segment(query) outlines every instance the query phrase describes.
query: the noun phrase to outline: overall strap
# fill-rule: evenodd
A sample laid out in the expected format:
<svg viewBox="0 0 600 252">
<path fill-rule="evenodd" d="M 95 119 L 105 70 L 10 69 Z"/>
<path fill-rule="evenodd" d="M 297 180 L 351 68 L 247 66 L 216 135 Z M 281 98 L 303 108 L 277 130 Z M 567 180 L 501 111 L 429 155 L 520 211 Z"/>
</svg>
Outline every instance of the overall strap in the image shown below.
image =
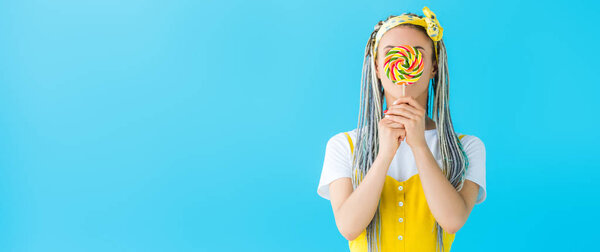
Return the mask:
<svg viewBox="0 0 600 252">
<path fill-rule="evenodd" d="M 352 140 L 348 132 L 344 132 L 344 133 L 346 136 L 348 140 L 350 147 L 351 151 L 351 155 L 353 156 L 353 152 L 354 148 Z M 357 168 L 355 171 L 354 169 L 354 174 L 357 178 L 359 176 L 357 175 L 359 171 Z M 362 180 L 363 176 L 361 174 L 360 179 L 361 180 Z"/>
<path fill-rule="evenodd" d="M 349 132 L 344 132 L 345 136 L 346 135 L 350 145 L 351 152 L 353 155 L 353 149 L 354 149 L 352 140 L 349 134 L 347 133 Z"/>
</svg>

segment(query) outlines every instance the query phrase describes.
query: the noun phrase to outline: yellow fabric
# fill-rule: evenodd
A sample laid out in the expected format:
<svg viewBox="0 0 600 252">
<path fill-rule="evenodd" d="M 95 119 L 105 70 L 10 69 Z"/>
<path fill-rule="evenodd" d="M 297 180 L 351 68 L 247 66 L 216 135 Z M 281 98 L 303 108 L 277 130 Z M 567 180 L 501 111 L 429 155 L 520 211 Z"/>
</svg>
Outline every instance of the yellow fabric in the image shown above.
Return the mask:
<svg viewBox="0 0 600 252">
<path fill-rule="evenodd" d="M 349 141 L 351 153 L 353 154 L 353 149 L 354 149 L 352 140 L 350 136 L 347 132 L 344 132 L 347 137 L 348 141 Z"/>
<path fill-rule="evenodd" d="M 384 23 L 377 33 L 375 38 L 373 50 L 372 54 L 374 59 L 376 58 L 378 43 L 382 36 L 390 29 L 396 26 L 404 23 L 408 23 L 424 27 L 426 30 L 428 35 L 433 41 L 435 54 L 437 60 L 437 42 L 441 40 L 443 35 L 443 29 L 440 24 L 434 13 L 426 6 L 423 9 L 424 17 L 422 18 L 405 15 L 401 15 L 391 18 Z"/>
<path fill-rule="evenodd" d="M 401 182 L 390 176 L 386 175 L 380 203 L 381 231 L 381 240 L 379 246 L 382 252 L 400 252 L 404 251 L 411 252 L 415 251 L 424 252 L 436 252 L 436 240 L 435 219 L 431 213 L 423 191 L 421 182 L 418 172 L 405 181 Z M 351 252 L 368 252 L 366 228 L 357 238 L 349 242 L 349 248 Z M 455 234 L 450 234 L 444 231 L 443 239 L 445 252 L 449 251 L 454 240 Z M 352 150 L 353 146 L 351 137 L 346 133 Z M 464 135 L 459 136 L 461 139 Z"/>
</svg>

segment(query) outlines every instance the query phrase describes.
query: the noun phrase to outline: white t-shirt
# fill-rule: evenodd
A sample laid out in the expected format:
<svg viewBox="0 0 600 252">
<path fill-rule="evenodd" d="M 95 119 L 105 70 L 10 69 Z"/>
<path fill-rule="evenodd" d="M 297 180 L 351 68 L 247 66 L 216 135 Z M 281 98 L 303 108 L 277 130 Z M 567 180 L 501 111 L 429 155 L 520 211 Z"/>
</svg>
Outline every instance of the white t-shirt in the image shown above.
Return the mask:
<svg viewBox="0 0 600 252">
<path fill-rule="evenodd" d="M 339 178 L 346 177 L 351 178 L 351 152 L 348 140 L 344 132 L 340 132 L 329 139 L 327 143 L 323 167 L 317 191 L 320 196 L 330 201 L 329 192 L 329 184 L 333 181 Z M 485 160 L 485 147 L 482 141 L 478 137 L 470 135 L 466 135 L 460 140 L 469 160 L 469 166 L 464 177 L 479 185 L 479 191 L 476 202 L 478 204 L 484 201 L 486 197 Z M 408 145 L 404 140 L 400 145 L 390 165 L 387 175 L 388 175 L 401 182 L 405 181 L 419 172 L 412 152 Z M 441 156 L 438 144 L 438 135 L 435 129 L 425 131 L 426 142 L 437 162 L 441 166 Z M 348 132 L 355 146 L 357 142 L 357 129 Z"/>
</svg>

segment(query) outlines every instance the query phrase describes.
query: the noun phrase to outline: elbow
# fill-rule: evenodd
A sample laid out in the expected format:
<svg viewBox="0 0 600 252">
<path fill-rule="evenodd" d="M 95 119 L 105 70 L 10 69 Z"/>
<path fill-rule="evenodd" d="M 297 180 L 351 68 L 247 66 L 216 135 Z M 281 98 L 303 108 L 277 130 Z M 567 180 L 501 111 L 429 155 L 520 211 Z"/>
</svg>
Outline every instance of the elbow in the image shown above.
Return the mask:
<svg viewBox="0 0 600 252">
<path fill-rule="evenodd" d="M 463 226 L 466 222 L 468 217 L 468 214 L 463 214 L 459 216 L 453 216 L 455 217 L 448 220 L 444 223 L 439 223 L 445 232 L 449 234 L 454 234 L 458 232 Z"/>
<path fill-rule="evenodd" d="M 353 232 L 349 232 L 340 230 L 340 232 L 345 239 L 349 241 L 355 240 L 360 234 Z"/>
<path fill-rule="evenodd" d="M 456 233 L 461 229 L 465 222 L 463 221 L 456 221 L 458 222 L 449 223 L 442 226 L 443 230 L 447 233 L 450 234 L 454 234 Z"/>
<path fill-rule="evenodd" d="M 345 239 L 349 241 L 352 239 L 352 235 L 348 233 L 341 230 L 340 231 L 340 232 Z"/>
<path fill-rule="evenodd" d="M 443 227 L 444 231 L 449 234 L 454 234 L 462 227 L 460 227 L 456 225 L 452 226 Z"/>
<path fill-rule="evenodd" d="M 354 240 L 360 236 L 364 229 L 364 228 L 360 229 L 356 224 L 356 223 L 360 222 L 354 218 L 351 217 L 353 216 L 347 216 L 342 213 L 341 210 L 337 210 L 335 216 L 335 222 L 338 229 L 340 233 L 343 237 L 349 241 L 350 241 Z"/>
<path fill-rule="evenodd" d="M 360 234 L 343 225 L 338 225 L 338 229 L 340 233 L 346 240 L 351 241 L 356 239 Z"/>
</svg>

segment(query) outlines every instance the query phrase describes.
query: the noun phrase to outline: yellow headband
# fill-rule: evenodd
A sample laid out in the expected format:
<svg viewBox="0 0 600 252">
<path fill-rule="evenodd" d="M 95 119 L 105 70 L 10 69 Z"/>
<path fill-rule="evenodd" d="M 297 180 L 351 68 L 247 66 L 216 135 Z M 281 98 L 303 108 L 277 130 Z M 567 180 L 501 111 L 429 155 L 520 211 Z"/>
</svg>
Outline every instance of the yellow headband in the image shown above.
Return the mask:
<svg viewBox="0 0 600 252">
<path fill-rule="evenodd" d="M 384 34 L 390 29 L 396 26 L 404 23 L 408 23 L 418 25 L 426 28 L 428 36 L 433 40 L 434 48 L 434 52 L 437 61 L 437 41 L 441 40 L 443 33 L 443 29 L 440 25 L 435 15 L 429 8 L 425 6 L 423 10 L 425 17 L 421 18 L 417 17 L 413 17 L 405 14 L 391 18 L 383 23 L 381 27 L 378 31 L 376 35 L 372 54 L 374 60 L 376 57 L 377 49 L 379 41 Z"/>
</svg>

